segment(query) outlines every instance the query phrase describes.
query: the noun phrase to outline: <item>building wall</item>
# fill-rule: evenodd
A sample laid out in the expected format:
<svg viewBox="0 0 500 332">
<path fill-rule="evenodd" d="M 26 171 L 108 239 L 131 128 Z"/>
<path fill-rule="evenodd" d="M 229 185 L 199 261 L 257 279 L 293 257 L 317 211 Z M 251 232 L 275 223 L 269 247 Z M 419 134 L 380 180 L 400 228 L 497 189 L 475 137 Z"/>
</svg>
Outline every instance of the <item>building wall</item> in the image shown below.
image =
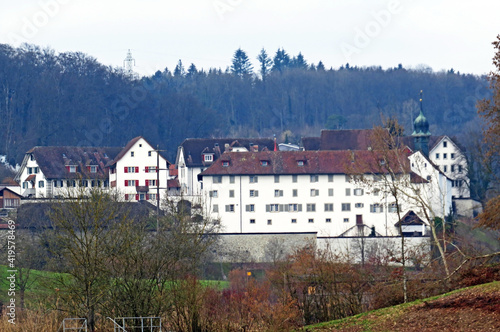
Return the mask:
<svg viewBox="0 0 500 332">
<path fill-rule="evenodd" d="M 381 193 L 377 194 L 369 186 L 357 184 L 347 180 L 345 174 L 327 175 L 313 175 L 313 181 L 310 174 L 297 175 L 297 183 L 292 175 L 280 175 L 278 180 L 274 175 L 261 175 L 257 177 L 257 182 L 251 182 L 249 175 L 233 176 L 222 176 L 221 183 L 214 183 L 214 176 L 207 176 L 203 177 L 205 201 L 209 204 L 212 218 L 221 218 L 223 228 L 222 232 L 233 233 L 255 233 L 264 232 L 268 233 L 293 232 L 317 232 L 319 236 L 339 236 L 357 225 L 357 220 L 370 227 L 375 227 L 375 231 L 382 235 L 398 235 L 398 229 L 394 226 L 398 219 L 396 210 L 387 208 L 393 201 L 389 196 L 385 196 Z M 349 204 L 350 210 L 343 211 L 343 204 Z M 373 204 L 380 204 L 383 208 L 374 209 Z M 410 206 L 401 206 L 404 211 L 409 210 Z M 333 189 L 333 196 L 329 195 Z M 333 206 L 333 211 L 328 210 Z M 312 208 L 314 203 L 314 212 Z"/>
<path fill-rule="evenodd" d="M 445 136 L 430 152 L 429 157 L 432 162 L 438 166 L 442 172 L 452 180 L 452 196 L 455 198 L 470 198 L 470 191 L 467 184 L 468 183 L 467 172 L 467 162 L 465 156 L 459 147 L 449 138 L 449 137 Z"/>
<path fill-rule="evenodd" d="M 145 140 L 141 137 L 116 163 L 113 173 L 110 172 L 109 179 L 112 184 L 112 189 L 117 190 L 120 196 L 129 201 L 148 200 L 155 204 L 158 185 L 156 183 L 158 175 L 156 171 L 157 163 L 157 154 L 152 146 Z M 159 179 L 160 195 L 167 189 L 168 170 L 167 160 L 160 155 L 159 158 Z M 136 186 L 149 187 L 149 191 L 138 194 Z"/>
</svg>

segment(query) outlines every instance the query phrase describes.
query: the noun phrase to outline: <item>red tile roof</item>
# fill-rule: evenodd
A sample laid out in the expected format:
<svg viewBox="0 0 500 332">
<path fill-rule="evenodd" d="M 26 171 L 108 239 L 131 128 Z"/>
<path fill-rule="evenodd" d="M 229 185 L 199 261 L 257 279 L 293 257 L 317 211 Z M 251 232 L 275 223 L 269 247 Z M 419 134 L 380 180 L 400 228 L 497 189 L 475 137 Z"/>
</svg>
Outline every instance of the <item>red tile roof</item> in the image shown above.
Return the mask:
<svg viewBox="0 0 500 332">
<path fill-rule="evenodd" d="M 385 173 L 384 167 L 380 166 L 379 159 L 380 154 L 373 151 L 265 151 L 263 152 L 234 152 L 224 153 L 219 160 L 202 173 L 202 175 L 234 175 L 251 174 L 260 175 L 283 174 L 328 174 Z M 392 152 L 394 161 L 400 161 L 401 167 L 405 169 L 405 172 L 410 172 L 408 155 L 405 151 L 393 150 Z M 263 166 L 262 161 L 268 161 L 267 166 Z M 393 162 L 394 166 L 400 163 Z"/>
</svg>

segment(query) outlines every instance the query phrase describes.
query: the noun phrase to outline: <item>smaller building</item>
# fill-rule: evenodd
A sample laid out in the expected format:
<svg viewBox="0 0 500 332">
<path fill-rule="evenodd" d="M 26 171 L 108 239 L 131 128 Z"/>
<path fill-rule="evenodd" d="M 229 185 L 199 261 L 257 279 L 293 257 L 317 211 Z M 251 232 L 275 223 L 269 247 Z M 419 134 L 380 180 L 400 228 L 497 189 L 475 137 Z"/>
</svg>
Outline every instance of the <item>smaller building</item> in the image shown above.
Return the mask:
<svg viewBox="0 0 500 332">
<path fill-rule="evenodd" d="M 20 205 L 21 195 L 20 195 L 14 191 L 5 186 L 0 186 L 0 209 L 17 209 Z"/>
</svg>

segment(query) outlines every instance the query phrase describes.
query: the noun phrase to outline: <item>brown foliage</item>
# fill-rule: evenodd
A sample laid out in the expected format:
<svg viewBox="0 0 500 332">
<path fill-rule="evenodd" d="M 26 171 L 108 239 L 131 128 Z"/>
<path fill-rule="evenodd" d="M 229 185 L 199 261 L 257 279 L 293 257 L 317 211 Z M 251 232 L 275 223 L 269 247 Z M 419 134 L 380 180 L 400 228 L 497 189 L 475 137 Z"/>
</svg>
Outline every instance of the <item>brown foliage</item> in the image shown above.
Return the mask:
<svg viewBox="0 0 500 332">
<path fill-rule="evenodd" d="M 492 43 L 496 50 L 493 62 L 496 68 L 496 72 L 491 72 L 489 76 L 490 85 L 493 95 L 491 99 L 487 100 L 481 100 L 478 104 L 478 111 L 481 117 L 485 119 L 488 125 L 484 133 L 484 139 L 489 149 L 487 155 L 488 158 L 493 158 L 493 169 L 490 170 L 494 176 L 497 184 L 499 180 L 497 176 L 498 168 L 498 158 L 500 155 L 500 35 L 498 35 L 497 40 Z M 496 229 L 500 229 L 500 198 L 498 193 L 495 198 L 491 199 L 486 206 L 484 212 L 479 215 L 480 226 Z"/>
</svg>

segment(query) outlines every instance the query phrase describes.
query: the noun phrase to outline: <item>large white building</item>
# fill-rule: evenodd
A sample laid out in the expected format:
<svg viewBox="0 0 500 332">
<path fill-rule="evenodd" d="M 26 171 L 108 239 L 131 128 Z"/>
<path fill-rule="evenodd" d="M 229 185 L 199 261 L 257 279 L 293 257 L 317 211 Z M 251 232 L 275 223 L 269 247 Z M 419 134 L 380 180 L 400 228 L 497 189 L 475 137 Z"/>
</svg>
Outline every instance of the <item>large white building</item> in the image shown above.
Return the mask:
<svg viewBox="0 0 500 332">
<path fill-rule="evenodd" d="M 74 147 L 35 147 L 27 152 L 15 180 L 20 184 L 23 197 L 38 198 L 67 197 L 72 191 L 89 190 L 96 188 L 116 191 L 124 201 L 150 201 L 155 204 L 157 197 L 157 189 L 160 188 L 162 194 L 166 191 L 169 178 L 169 162 L 146 140 L 142 137 L 135 137 L 124 148 Z"/>
<path fill-rule="evenodd" d="M 258 153 L 246 152 L 232 152 L 223 154 L 218 161 L 202 173 L 205 201 L 208 206 L 212 217 L 221 219 L 224 233 L 297 233 L 316 232 L 318 236 L 331 237 L 354 236 L 399 236 L 399 221 L 403 222 L 410 235 L 426 235 L 426 226 L 425 215 L 419 202 L 411 198 L 414 193 L 418 192 L 436 200 L 433 204 L 433 216 L 443 217 L 450 212 L 451 202 L 451 182 L 429 162 L 428 167 L 415 166 L 410 170 L 410 161 L 407 157 L 407 167 L 400 175 L 408 187 L 408 195 L 400 194 L 399 198 L 400 218 L 398 215 L 394 197 L 387 193 L 386 182 L 381 178 L 389 175 L 380 173 L 368 166 L 374 155 L 372 151 L 267 151 Z M 364 181 L 358 181 L 353 178 L 350 168 L 352 163 L 363 166 L 355 171 L 364 173 Z M 411 160 L 414 164 L 429 161 L 419 153 Z M 411 220 L 400 220 L 410 212 L 417 217 Z"/>
</svg>

